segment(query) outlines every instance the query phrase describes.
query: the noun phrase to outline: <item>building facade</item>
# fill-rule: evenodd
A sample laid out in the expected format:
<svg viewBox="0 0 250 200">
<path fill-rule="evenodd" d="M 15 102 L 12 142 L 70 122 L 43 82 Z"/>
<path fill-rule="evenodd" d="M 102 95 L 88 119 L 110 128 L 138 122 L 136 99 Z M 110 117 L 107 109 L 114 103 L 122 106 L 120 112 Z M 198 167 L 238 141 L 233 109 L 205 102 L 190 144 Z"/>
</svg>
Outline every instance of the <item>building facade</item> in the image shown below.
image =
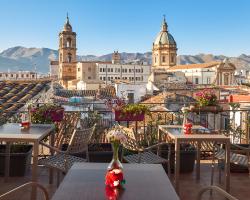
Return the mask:
<svg viewBox="0 0 250 200">
<path fill-rule="evenodd" d="M 173 37 L 169 32 L 168 30 L 168 26 L 165 19 L 165 15 L 164 17 L 160 33 L 157 36 L 153 44 L 152 53 L 152 66 L 155 68 L 159 68 L 168 69 L 171 67 L 176 65 L 177 59 L 177 46 L 175 41 Z"/>
<path fill-rule="evenodd" d="M 50 77 L 57 80 L 59 77 L 59 62 L 57 61 L 50 61 Z"/>
<path fill-rule="evenodd" d="M 147 83 L 150 75 L 151 73 L 151 66 L 149 65 L 141 65 L 121 64 L 114 64 L 96 63 L 97 69 L 97 77 L 106 84 L 106 85 L 111 84 L 116 80 L 126 80 L 133 83 Z"/>
<path fill-rule="evenodd" d="M 20 71 L 16 72 L 0 72 L 0 78 L 1 82 L 3 80 L 35 80 L 39 77 L 38 76 L 36 72 L 28 71 Z"/>
<path fill-rule="evenodd" d="M 183 72 L 188 82 L 193 84 L 196 85 L 208 85 L 215 84 L 213 85 L 223 86 L 234 85 L 235 83 L 234 75 L 236 67 L 231 63 L 230 63 L 225 59 L 224 61 L 220 62 L 203 63 L 199 64 L 179 65 L 173 67 L 169 69 L 168 68 L 168 72 Z"/>
</svg>

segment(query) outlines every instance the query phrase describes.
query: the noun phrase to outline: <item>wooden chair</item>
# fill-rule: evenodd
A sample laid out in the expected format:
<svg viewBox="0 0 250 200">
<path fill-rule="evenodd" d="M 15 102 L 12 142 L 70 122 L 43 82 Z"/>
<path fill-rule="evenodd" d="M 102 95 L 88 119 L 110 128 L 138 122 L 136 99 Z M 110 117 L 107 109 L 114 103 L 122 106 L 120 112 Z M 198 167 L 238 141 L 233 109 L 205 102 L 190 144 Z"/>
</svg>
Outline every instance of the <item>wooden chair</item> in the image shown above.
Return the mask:
<svg viewBox="0 0 250 200">
<path fill-rule="evenodd" d="M 40 189 L 41 189 L 41 190 L 43 193 L 43 199 L 48 200 L 49 200 L 49 196 L 47 191 L 45 187 L 40 184 L 36 182 L 29 182 L 22 185 L 17 187 L 1 195 L 0 196 L 0 200 L 5 199 L 10 195 L 18 191 L 20 191 L 20 190 L 29 186 L 34 186 Z"/>
<path fill-rule="evenodd" d="M 159 156 L 151 151 L 153 149 L 157 150 L 157 148 L 164 144 L 166 144 L 165 142 L 159 143 L 155 145 L 150 146 L 146 148 L 142 147 L 140 147 L 136 139 L 133 129 L 128 128 L 121 126 L 119 127 L 122 129 L 126 136 L 127 141 L 123 143 L 123 148 L 124 148 L 130 151 L 135 152 L 137 153 L 125 156 L 124 155 L 124 149 L 123 150 L 122 155 L 122 159 L 129 163 L 133 163 L 150 164 L 157 164 L 168 163 L 168 173 L 170 173 L 170 167 L 169 160 L 171 153 L 169 150 L 168 155 L 168 159 L 163 158 Z"/>
<path fill-rule="evenodd" d="M 230 152 L 230 163 L 243 168 L 248 168 L 249 171 L 250 169 L 249 161 L 250 148 L 250 144 L 249 147 L 245 147 L 234 144 L 231 144 L 231 147 L 234 147 L 234 149 L 231 149 Z M 220 162 L 221 163 L 225 163 L 225 149 L 221 146 L 223 145 L 214 145 L 213 157 L 212 164 L 211 183 L 212 186 L 213 184 L 214 174 L 214 170 L 215 160 L 218 160 L 218 166 Z M 223 167 L 219 166 L 219 182 L 221 182 L 221 168 Z"/>
<path fill-rule="evenodd" d="M 95 124 L 93 127 L 86 129 L 78 130 L 80 129 L 75 129 L 73 134 L 72 135 L 68 146 L 66 151 L 62 151 L 59 149 L 51 146 L 45 143 L 41 142 L 39 143 L 46 147 L 56 152 L 55 155 L 52 155 L 47 158 L 44 158 L 39 160 L 39 164 L 51 168 L 53 168 L 66 173 L 71 167 L 74 163 L 75 162 L 85 162 L 89 160 L 88 148 L 88 144 L 91 139 L 93 133 L 95 128 Z M 81 158 L 76 156 L 74 156 L 71 154 L 82 153 L 86 151 L 86 159 Z M 59 172 L 58 175 L 58 179 L 57 183 L 59 183 Z"/>
<path fill-rule="evenodd" d="M 197 200 L 201 200 L 202 199 L 202 195 L 207 191 L 211 191 L 213 190 L 217 192 L 223 196 L 224 197 L 226 197 L 226 199 L 231 200 L 238 200 L 238 199 L 234 197 L 222 189 L 216 186 L 210 186 L 203 188 L 199 193 L 197 197 Z"/>
</svg>

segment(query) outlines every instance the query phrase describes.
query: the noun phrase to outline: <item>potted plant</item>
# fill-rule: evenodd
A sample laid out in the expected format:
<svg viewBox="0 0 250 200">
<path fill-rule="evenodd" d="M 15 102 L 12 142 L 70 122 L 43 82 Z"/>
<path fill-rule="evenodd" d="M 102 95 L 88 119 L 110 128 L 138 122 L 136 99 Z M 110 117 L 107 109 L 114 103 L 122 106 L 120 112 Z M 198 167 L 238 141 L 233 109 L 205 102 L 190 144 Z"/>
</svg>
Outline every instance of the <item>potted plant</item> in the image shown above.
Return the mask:
<svg viewBox="0 0 250 200">
<path fill-rule="evenodd" d="M 13 144 L 15 145 L 11 145 L 10 154 L 10 161 L 9 176 L 24 176 L 29 167 L 30 167 L 31 163 L 32 149 L 32 145 L 22 144 Z M 5 153 L 6 149 L 6 145 L 1 144 L 0 147 L 0 175 L 2 176 L 4 175 L 5 167 L 5 158 L 6 154 Z"/>
<path fill-rule="evenodd" d="M 147 114 L 149 113 L 149 109 L 146 105 L 138 104 L 127 104 L 119 109 L 115 110 L 115 120 L 118 121 L 143 121 L 144 119 L 145 114 Z"/>
<path fill-rule="evenodd" d="M 195 113 L 206 112 L 217 113 L 222 111 L 222 106 L 221 108 L 218 104 L 217 97 L 215 94 L 214 90 L 210 89 L 205 89 L 201 91 L 200 91 L 195 94 L 197 102 L 198 103 L 194 106 L 190 106 L 191 113 L 192 112 L 197 112 Z"/>
<path fill-rule="evenodd" d="M 59 122 L 63 120 L 64 112 L 64 108 L 61 106 L 50 104 L 44 104 L 44 105 L 31 109 L 30 114 L 31 112 L 31 122 L 34 123 L 41 123 L 39 124 L 52 123 Z"/>
</svg>

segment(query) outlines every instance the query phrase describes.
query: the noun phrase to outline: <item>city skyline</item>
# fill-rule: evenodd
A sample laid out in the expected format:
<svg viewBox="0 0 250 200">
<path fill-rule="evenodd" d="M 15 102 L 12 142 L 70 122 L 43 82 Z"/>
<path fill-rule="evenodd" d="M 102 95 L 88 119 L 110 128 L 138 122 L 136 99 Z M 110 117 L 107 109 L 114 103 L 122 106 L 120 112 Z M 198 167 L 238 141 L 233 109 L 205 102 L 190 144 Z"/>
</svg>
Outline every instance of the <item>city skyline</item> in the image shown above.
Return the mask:
<svg viewBox="0 0 250 200">
<path fill-rule="evenodd" d="M 241 54 L 249 54 L 250 50 L 250 28 L 248 24 L 250 17 L 248 10 L 250 3 L 243 1 L 216 1 L 202 2 L 194 0 L 188 2 L 180 1 L 175 2 L 158 0 L 153 2 L 143 1 L 131 1 L 121 2 L 110 0 L 101 5 L 99 0 L 89 1 L 76 1 L 68 3 L 65 1 L 36 1 L 26 0 L 21 2 L 16 0 L 7 1 L 7 0 L 0 1 L 1 10 L 0 15 L 0 26 L 2 30 L 0 41 L 0 51 L 14 46 L 37 47 L 37 48 L 44 47 L 58 49 L 58 33 L 61 31 L 66 18 L 66 14 L 68 11 L 71 24 L 74 30 L 77 34 L 77 55 L 85 55 L 89 54 L 100 55 L 107 54 L 116 50 L 120 52 L 148 52 L 152 50 L 152 44 L 160 30 L 161 24 L 163 19 L 163 15 L 166 15 L 169 31 L 174 37 L 177 43 L 178 55 L 185 54 L 195 54 L 204 53 L 221 54 L 229 56 L 237 56 Z"/>
</svg>

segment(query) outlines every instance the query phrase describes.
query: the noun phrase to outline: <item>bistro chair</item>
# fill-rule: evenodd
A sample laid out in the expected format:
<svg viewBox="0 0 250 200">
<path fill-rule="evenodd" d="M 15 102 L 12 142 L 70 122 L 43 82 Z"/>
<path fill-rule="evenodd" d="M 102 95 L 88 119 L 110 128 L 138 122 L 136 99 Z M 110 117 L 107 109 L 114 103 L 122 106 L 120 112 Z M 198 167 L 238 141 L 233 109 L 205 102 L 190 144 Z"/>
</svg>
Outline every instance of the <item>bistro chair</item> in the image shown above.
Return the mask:
<svg viewBox="0 0 250 200">
<path fill-rule="evenodd" d="M 75 129 L 73 134 L 72 135 L 69 143 L 66 150 L 64 151 L 60 150 L 60 149 L 53 147 L 45 143 L 41 142 L 39 143 L 55 152 L 55 154 L 48 157 L 49 158 L 44 158 L 39 160 L 39 164 L 54 169 L 58 170 L 57 176 L 57 185 L 59 185 L 60 171 L 66 173 L 71 167 L 75 162 L 84 162 L 89 161 L 88 146 L 89 143 L 93 134 L 95 128 L 95 124 L 93 127 L 86 129 Z M 86 159 L 81 158 L 73 155 L 74 154 L 82 154 L 84 151 L 86 154 Z"/>
<path fill-rule="evenodd" d="M 230 169 L 232 164 L 241 168 L 250 169 L 249 163 L 250 145 L 248 147 L 244 147 L 236 144 L 231 144 L 230 157 Z M 225 150 L 222 145 L 214 145 L 214 150 L 212 162 L 211 184 L 212 186 L 213 184 L 214 174 L 214 170 L 215 160 L 218 160 L 219 172 L 219 182 L 221 182 L 221 173 L 223 165 L 225 162 Z M 233 146 L 233 150 L 232 148 Z"/>
<path fill-rule="evenodd" d="M 38 188 L 42 191 L 43 195 L 43 199 L 45 200 L 49 200 L 49 196 L 47 191 L 45 187 L 40 184 L 36 182 L 29 182 L 24 184 L 20 186 L 18 186 L 18 187 L 11 190 L 1 195 L 0 196 L 0 200 L 4 200 L 5 199 L 10 195 L 11 195 L 16 192 L 22 190 L 22 189 L 27 187 L 30 186 L 34 186 Z"/>
<path fill-rule="evenodd" d="M 126 140 L 123 144 L 122 159 L 129 163 L 133 163 L 150 164 L 159 164 L 168 163 L 168 172 L 170 175 L 170 167 L 169 160 L 171 153 L 169 149 L 168 153 L 168 159 L 163 158 L 152 152 L 153 149 L 157 150 L 157 148 L 166 143 L 164 142 L 153 145 L 146 148 L 140 146 L 137 141 L 134 133 L 133 129 L 124 127 L 123 126 L 119 126 L 123 131 L 126 137 Z M 125 149 L 131 151 L 136 153 L 134 154 L 124 156 L 124 153 Z"/>
</svg>

